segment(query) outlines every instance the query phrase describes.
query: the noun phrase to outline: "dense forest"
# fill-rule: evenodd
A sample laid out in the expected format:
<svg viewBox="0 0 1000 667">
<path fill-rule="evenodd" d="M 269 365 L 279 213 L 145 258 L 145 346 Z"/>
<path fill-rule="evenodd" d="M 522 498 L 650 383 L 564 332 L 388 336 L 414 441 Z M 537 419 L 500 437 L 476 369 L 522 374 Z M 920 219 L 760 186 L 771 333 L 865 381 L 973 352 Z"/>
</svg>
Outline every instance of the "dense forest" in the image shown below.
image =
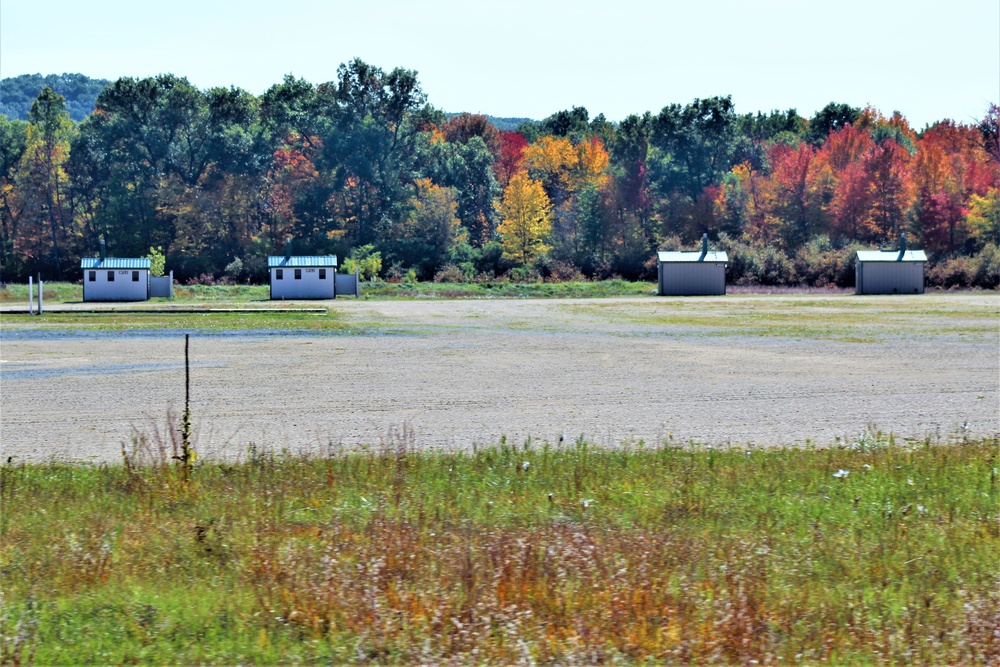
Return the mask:
<svg viewBox="0 0 1000 667">
<path fill-rule="evenodd" d="M 655 276 L 654 250 L 693 247 L 704 231 L 731 256 L 730 281 L 769 284 L 852 285 L 852 256 L 857 247 L 894 246 L 901 231 L 932 257 L 931 283 L 996 287 L 1000 282 L 1000 108 L 991 104 L 977 126 L 943 120 L 918 132 L 902 116 L 833 102 L 808 119 L 793 110 L 739 115 L 730 97 L 699 99 L 611 122 L 578 106 L 514 128 L 480 115 L 448 115 L 428 104 L 413 70 L 384 71 L 356 59 L 339 67 L 336 81 L 315 84 L 288 76 L 259 97 L 237 88 L 198 89 L 182 77 L 122 78 L 101 88 L 92 112 L 76 122 L 64 95 L 46 85 L 31 103 L 26 120 L 0 117 L 0 279 L 11 281 L 39 272 L 44 278 L 78 280 L 80 257 L 95 255 L 101 236 L 114 256 L 143 256 L 160 250 L 180 281 L 263 281 L 267 254 L 280 252 L 289 236 L 297 254 L 332 253 L 358 264 L 368 276 L 391 280 L 525 280 Z"/>
</svg>

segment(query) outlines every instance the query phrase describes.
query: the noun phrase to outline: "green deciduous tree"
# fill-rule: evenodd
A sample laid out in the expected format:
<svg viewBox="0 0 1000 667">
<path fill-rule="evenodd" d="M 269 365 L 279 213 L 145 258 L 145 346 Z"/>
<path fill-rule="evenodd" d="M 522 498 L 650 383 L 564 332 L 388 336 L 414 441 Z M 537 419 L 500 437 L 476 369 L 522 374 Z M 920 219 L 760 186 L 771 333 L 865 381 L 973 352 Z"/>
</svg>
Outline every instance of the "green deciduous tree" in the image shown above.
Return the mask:
<svg viewBox="0 0 1000 667">
<path fill-rule="evenodd" d="M 448 259 L 455 247 L 467 241 L 468 235 L 458 217 L 458 198 L 455 189 L 436 185 L 429 179 L 418 179 L 414 185 L 414 193 L 409 202 L 410 212 L 403 222 L 394 226 L 390 237 L 386 242 L 390 262 L 404 267 L 416 269 L 419 279 L 431 279 Z"/>
<path fill-rule="evenodd" d="M 15 251 L 14 241 L 17 235 L 23 207 L 22 192 L 19 186 L 20 165 L 27 143 L 28 125 L 26 121 L 8 120 L 6 116 L 0 114 L 0 272 L 6 276 L 20 271 L 24 258 Z"/>
<path fill-rule="evenodd" d="M 20 166 L 20 186 L 25 197 L 25 208 L 31 215 L 21 228 L 18 241 L 22 254 L 40 261 L 47 254 L 51 259 L 51 265 L 57 277 L 62 277 L 62 260 L 70 234 L 71 213 L 69 209 L 69 183 L 64 166 L 69 158 L 70 144 L 75 128 L 65 108 L 65 99 L 46 86 L 30 108 L 25 147 Z"/>
</svg>

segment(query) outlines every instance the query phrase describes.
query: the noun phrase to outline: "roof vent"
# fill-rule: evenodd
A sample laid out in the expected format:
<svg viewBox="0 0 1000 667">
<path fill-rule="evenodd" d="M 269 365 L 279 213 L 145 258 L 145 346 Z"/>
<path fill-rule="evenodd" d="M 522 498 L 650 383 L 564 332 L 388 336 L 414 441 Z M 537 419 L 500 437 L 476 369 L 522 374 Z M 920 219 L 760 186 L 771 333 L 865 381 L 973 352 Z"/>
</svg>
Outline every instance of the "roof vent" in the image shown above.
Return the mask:
<svg viewBox="0 0 1000 667">
<path fill-rule="evenodd" d="M 701 254 L 698 260 L 703 262 L 708 253 L 709 247 L 708 234 L 704 233 L 702 237 L 702 245 Z"/>
<path fill-rule="evenodd" d="M 291 236 L 286 238 L 285 253 L 285 260 L 290 259 L 292 252 L 292 240 Z"/>
<path fill-rule="evenodd" d="M 899 254 L 897 257 L 896 261 L 902 261 L 904 258 L 907 249 L 906 234 L 901 232 L 900 239 L 900 243 Z"/>
<path fill-rule="evenodd" d="M 99 256 L 102 263 L 106 258 L 106 245 L 105 240 L 102 236 L 99 240 Z"/>
</svg>

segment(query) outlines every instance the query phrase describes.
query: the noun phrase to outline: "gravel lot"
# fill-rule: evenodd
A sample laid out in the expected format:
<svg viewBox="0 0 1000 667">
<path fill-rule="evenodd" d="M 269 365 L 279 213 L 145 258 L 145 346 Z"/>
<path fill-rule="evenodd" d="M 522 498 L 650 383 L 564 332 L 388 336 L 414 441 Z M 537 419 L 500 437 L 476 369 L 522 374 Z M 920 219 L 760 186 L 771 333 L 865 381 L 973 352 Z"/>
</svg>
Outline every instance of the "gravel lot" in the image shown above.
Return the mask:
<svg viewBox="0 0 1000 667">
<path fill-rule="evenodd" d="M 405 427 L 416 447 L 460 447 L 497 442 L 503 435 L 511 442 L 574 440 L 581 435 L 603 446 L 631 440 L 774 445 L 852 439 L 872 427 L 906 436 L 1000 433 L 1000 295 L 829 298 L 745 296 L 696 300 L 637 299 L 489 301 L 338 301 L 327 304 L 369 332 L 362 335 L 258 332 L 192 333 L 192 409 L 201 455 L 240 457 L 249 444 L 295 450 L 392 442 Z M 133 426 L 146 431 L 171 408 L 178 414 L 183 406 L 183 331 L 118 333 L 33 331 L 8 316 L 0 328 L 0 447 L 4 458 L 115 461 Z M 723 329 L 677 315 L 737 307 L 752 325 L 754 313 L 775 307 L 832 324 L 822 331 L 744 326 Z M 927 312 L 893 315 L 894 308 L 915 306 Z M 857 323 L 856 308 L 872 308 L 872 317 Z"/>
</svg>

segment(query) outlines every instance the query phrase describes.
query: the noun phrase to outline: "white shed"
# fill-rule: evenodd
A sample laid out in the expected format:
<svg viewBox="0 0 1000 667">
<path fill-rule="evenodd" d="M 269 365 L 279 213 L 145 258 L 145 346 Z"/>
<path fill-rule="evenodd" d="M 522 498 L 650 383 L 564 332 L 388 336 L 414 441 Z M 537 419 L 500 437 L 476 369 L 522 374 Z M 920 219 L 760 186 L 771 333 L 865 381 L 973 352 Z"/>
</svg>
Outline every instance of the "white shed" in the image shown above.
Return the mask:
<svg viewBox="0 0 1000 667">
<path fill-rule="evenodd" d="M 80 265 L 83 270 L 83 301 L 143 301 L 149 299 L 149 280 L 150 260 L 146 258 L 83 258 Z"/>
<path fill-rule="evenodd" d="M 708 251 L 707 233 L 702 239 L 702 250 L 693 252 L 676 252 L 664 251 L 658 252 L 658 294 L 663 296 L 726 295 L 726 282 L 725 273 L 728 257 L 724 251 Z"/>
<path fill-rule="evenodd" d="M 337 265 L 337 256 L 285 256 L 268 256 L 268 267 L 270 275 L 270 296 L 271 300 L 296 299 L 331 299 L 335 297 L 335 273 Z"/>
<path fill-rule="evenodd" d="M 879 251 L 858 251 L 856 265 L 856 294 L 924 294 L 924 276 L 927 257 L 923 250 L 907 250 L 905 236 L 901 236 L 899 250 Z"/>
</svg>

